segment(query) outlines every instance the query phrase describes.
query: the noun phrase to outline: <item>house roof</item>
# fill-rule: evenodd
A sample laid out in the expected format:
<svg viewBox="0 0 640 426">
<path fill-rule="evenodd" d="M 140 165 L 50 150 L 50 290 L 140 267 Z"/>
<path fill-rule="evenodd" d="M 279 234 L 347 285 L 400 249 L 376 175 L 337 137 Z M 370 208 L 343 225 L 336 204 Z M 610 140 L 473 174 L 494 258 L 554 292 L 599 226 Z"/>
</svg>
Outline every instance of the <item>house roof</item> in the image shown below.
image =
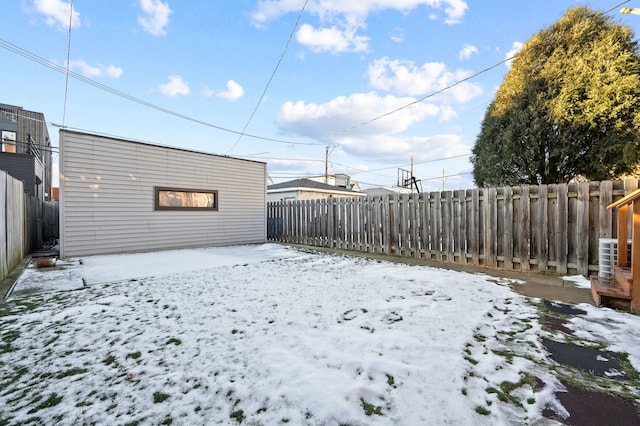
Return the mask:
<svg viewBox="0 0 640 426">
<path fill-rule="evenodd" d="M 380 187 L 374 187 L 376 188 L 371 188 L 361 191 L 369 195 L 393 195 L 397 194 L 397 192 L 386 188 Z"/>
<path fill-rule="evenodd" d="M 335 192 L 350 193 L 354 195 L 359 195 L 362 193 L 348 189 L 306 179 L 297 179 L 290 181 L 267 186 L 267 192 L 275 190 L 312 190 L 326 192 Z"/>
<path fill-rule="evenodd" d="M 246 162 L 266 164 L 266 162 L 218 154 L 195 150 L 191 149 L 172 146 L 131 139 L 95 132 L 89 132 L 67 128 L 63 128 L 59 130 L 60 135 L 62 133 L 83 135 L 91 137 L 98 137 L 104 139 L 133 144 L 143 145 L 148 146 L 197 154 L 209 156 L 220 157 L 235 161 L 241 161 Z"/>
</svg>

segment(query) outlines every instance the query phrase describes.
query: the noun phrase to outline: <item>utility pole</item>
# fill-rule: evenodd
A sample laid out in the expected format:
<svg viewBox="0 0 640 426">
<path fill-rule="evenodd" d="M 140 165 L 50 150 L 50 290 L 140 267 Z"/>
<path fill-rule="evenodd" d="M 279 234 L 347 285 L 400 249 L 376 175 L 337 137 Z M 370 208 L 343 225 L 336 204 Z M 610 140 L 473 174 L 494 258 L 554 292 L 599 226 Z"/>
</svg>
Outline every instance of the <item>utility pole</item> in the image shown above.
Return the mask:
<svg viewBox="0 0 640 426">
<path fill-rule="evenodd" d="M 325 176 L 324 183 L 327 184 L 328 184 L 328 166 L 329 150 L 329 146 L 326 146 L 325 149 Z"/>
<path fill-rule="evenodd" d="M 328 185 L 328 162 L 329 156 L 338 145 L 334 144 L 335 145 L 327 145 L 325 148 L 325 172 L 324 183 Z"/>
<path fill-rule="evenodd" d="M 445 181 L 446 179 L 445 174 L 445 170 L 443 167 L 442 174 L 442 190 L 444 193 L 445 189 Z"/>
</svg>

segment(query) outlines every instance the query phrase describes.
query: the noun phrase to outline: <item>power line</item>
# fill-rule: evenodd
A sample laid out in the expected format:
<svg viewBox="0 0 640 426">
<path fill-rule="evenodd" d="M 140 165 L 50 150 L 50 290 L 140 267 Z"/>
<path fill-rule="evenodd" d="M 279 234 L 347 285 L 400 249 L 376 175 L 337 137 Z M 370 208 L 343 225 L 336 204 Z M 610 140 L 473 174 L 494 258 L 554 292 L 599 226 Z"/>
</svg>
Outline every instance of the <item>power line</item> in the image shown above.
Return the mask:
<svg viewBox="0 0 640 426">
<path fill-rule="evenodd" d="M 66 112 L 67 99 L 69 76 L 70 59 L 71 39 L 72 20 L 73 14 L 73 0 L 71 0 L 70 4 L 69 23 L 68 32 L 67 59 L 66 65 L 65 80 L 64 100 L 63 107 L 63 125 L 65 124 Z"/>
<path fill-rule="evenodd" d="M 237 146 L 245 132 L 252 120 L 256 112 L 265 96 L 268 89 L 288 49 L 289 45 L 298 26 L 301 18 L 309 0 L 305 0 L 287 41 L 278 61 L 257 103 L 250 116 L 233 146 L 227 151 L 227 155 Z"/>
<path fill-rule="evenodd" d="M 457 81 L 441 89 L 435 91 L 405 105 L 383 114 L 351 127 L 342 131 L 345 132 L 353 130 L 371 123 L 398 112 L 423 101 L 449 90 L 458 85 L 475 78 L 480 75 L 485 73 L 503 64 L 512 60 L 521 53 L 536 48 L 544 43 L 544 41 L 531 46 L 526 49 L 520 51 L 512 56 L 473 74 L 463 79 Z M 617 9 L 624 4 L 629 2 L 631 0 L 626 0 L 611 8 L 602 14 L 606 15 Z"/>
<path fill-rule="evenodd" d="M 222 131 L 261 140 L 272 142 L 296 145 L 323 145 L 315 142 L 297 142 L 248 134 L 220 126 L 201 120 L 176 112 L 141 99 L 85 77 L 70 70 L 68 73 L 72 78 L 94 87 L 138 104 L 175 117 Z M 0 47 L 61 73 L 66 74 L 66 69 L 39 56 L 7 41 L 0 38 Z"/>
</svg>

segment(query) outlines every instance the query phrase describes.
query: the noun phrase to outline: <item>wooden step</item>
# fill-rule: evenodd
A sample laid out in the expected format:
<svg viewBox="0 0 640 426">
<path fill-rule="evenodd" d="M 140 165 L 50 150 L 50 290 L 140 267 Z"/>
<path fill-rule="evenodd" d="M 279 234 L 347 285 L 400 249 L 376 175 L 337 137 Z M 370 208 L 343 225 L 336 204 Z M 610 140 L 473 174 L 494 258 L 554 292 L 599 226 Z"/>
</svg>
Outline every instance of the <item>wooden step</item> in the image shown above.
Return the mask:
<svg viewBox="0 0 640 426">
<path fill-rule="evenodd" d="M 591 279 L 591 291 L 593 300 L 597 306 L 601 305 L 603 297 L 608 298 L 631 300 L 631 292 L 624 289 L 617 283 L 615 279 L 592 276 Z"/>
<path fill-rule="evenodd" d="M 626 268 L 615 266 L 614 271 L 616 284 L 622 287 L 626 292 L 631 293 L 632 283 L 632 274 L 630 268 Z"/>
</svg>

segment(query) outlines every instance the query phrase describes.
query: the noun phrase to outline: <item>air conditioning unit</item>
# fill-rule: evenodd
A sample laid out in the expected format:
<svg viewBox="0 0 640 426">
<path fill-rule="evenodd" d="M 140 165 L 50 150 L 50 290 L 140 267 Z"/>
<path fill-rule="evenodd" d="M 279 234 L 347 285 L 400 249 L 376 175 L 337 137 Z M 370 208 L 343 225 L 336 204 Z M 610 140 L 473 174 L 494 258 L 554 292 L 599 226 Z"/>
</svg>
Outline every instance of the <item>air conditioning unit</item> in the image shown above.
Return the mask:
<svg viewBox="0 0 640 426">
<path fill-rule="evenodd" d="M 599 272 L 598 276 L 602 278 L 612 278 L 614 275 L 614 268 L 617 264 L 617 258 L 618 248 L 617 239 L 607 238 L 599 238 Z M 627 259 L 631 259 L 631 240 L 628 240 L 626 249 L 628 253 Z"/>
</svg>

